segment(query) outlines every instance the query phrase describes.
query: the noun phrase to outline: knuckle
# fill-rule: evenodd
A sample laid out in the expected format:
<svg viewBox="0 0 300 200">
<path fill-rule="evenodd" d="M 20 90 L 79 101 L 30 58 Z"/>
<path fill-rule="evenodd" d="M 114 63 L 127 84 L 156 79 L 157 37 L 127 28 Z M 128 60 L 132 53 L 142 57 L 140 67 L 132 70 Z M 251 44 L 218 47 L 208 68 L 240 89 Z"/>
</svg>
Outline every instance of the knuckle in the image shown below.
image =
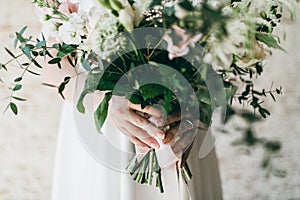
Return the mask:
<svg viewBox="0 0 300 200">
<path fill-rule="evenodd" d="M 141 126 L 146 124 L 146 120 L 144 118 L 140 117 L 136 117 L 135 122 L 137 125 L 141 125 Z"/>
<path fill-rule="evenodd" d="M 129 136 L 129 140 L 134 143 L 136 143 L 138 139 L 134 136 L 130 135 L 132 136 Z"/>
</svg>

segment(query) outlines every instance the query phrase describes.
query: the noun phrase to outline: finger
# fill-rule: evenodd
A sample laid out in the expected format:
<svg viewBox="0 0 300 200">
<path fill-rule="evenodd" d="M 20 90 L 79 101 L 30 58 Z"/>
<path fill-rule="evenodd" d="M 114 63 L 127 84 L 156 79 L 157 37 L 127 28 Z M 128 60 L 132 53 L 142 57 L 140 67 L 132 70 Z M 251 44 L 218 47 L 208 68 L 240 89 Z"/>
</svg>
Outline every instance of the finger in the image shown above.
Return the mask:
<svg viewBox="0 0 300 200">
<path fill-rule="evenodd" d="M 147 119 L 153 124 L 158 127 L 163 127 L 164 125 L 164 120 L 161 118 L 157 118 L 152 116 Z"/>
<path fill-rule="evenodd" d="M 140 140 L 136 137 L 135 136 L 131 136 L 130 138 L 129 136 L 129 140 L 136 146 L 143 148 L 149 148 L 149 146 Z"/>
<path fill-rule="evenodd" d="M 161 141 L 165 144 L 170 143 L 175 137 L 178 133 L 179 125 L 178 123 L 177 125 L 172 128 L 165 133 L 165 138 Z"/>
<path fill-rule="evenodd" d="M 128 104 L 129 108 L 131 108 L 131 109 L 146 113 L 157 118 L 162 118 L 163 116 L 163 114 L 161 110 L 157 108 L 156 108 L 153 106 L 146 106 L 146 107 L 142 109 L 142 108 L 140 104 L 134 104 L 130 102 Z"/>
<path fill-rule="evenodd" d="M 183 135 L 178 141 L 177 140 L 173 146 L 172 144 L 172 149 L 174 153 L 175 154 L 179 156 L 181 156 L 183 152 L 185 152 L 191 144 L 193 141 L 195 137 L 195 130 L 190 130 L 183 134 Z"/>
<path fill-rule="evenodd" d="M 131 135 L 137 138 L 142 142 L 149 146 L 150 147 L 157 149 L 161 146 L 159 144 L 156 140 L 156 139 L 150 136 L 149 135 L 146 131 L 132 124 L 128 124 L 127 126 L 126 124 L 126 128 L 131 134 Z"/>
<path fill-rule="evenodd" d="M 165 137 L 165 133 L 164 132 L 149 121 L 141 116 L 137 114 L 133 111 L 132 110 L 128 112 L 130 112 L 130 116 L 128 120 L 130 123 L 144 130 L 149 134 L 147 135 L 152 137 L 156 136 L 161 139 L 163 139 Z"/>
<path fill-rule="evenodd" d="M 169 114 L 167 117 L 166 122 L 165 120 L 165 125 L 167 125 L 181 121 L 183 121 L 183 119 L 191 119 L 194 117 L 189 113 L 188 113 L 183 116 L 182 116 L 180 112 L 176 112 Z"/>
<path fill-rule="evenodd" d="M 143 142 L 138 138 L 132 134 L 133 132 L 136 133 L 143 132 L 143 130 L 140 130 L 136 127 L 137 128 L 133 127 L 132 126 L 132 125 L 127 122 L 129 124 L 125 124 L 125 126 L 122 126 L 116 125 L 119 130 L 125 135 L 128 137 L 128 138 L 134 145 L 139 146 L 145 148 L 145 147 L 149 148 L 150 146 Z"/>
<path fill-rule="evenodd" d="M 194 128 L 194 125 L 189 122 L 185 120 L 182 121 L 174 127 L 170 129 L 170 130 L 166 132 L 165 139 L 164 137 L 163 143 L 166 144 L 170 142 L 172 141 L 170 140 L 173 140 L 176 135 L 179 135 L 184 133 Z"/>
<path fill-rule="evenodd" d="M 173 123 L 179 122 L 181 119 L 181 113 L 179 112 L 177 113 L 172 113 L 168 115 L 164 125 L 167 126 L 165 125 L 169 125 Z"/>
</svg>

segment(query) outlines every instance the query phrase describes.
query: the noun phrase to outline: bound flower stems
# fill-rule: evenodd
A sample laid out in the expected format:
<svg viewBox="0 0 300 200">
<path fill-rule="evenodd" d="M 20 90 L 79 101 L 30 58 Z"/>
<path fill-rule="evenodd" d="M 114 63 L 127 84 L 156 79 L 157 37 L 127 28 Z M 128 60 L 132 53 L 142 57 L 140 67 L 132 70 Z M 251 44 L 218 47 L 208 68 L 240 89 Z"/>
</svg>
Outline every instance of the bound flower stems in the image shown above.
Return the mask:
<svg viewBox="0 0 300 200">
<path fill-rule="evenodd" d="M 154 176 L 156 180 L 155 179 L 156 188 L 157 186 L 162 194 L 164 192 L 162 176 L 162 169 L 159 165 L 155 149 L 152 149 L 146 153 L 143 157 L 143 158 L 139 160 L 137 153 L 130 162 L 127 168 L 126 169 L 130 172 L 128 173 L 135 178 L 132 179 L 138 183 L 152 185 Z M 185 163 L 183 167 L 179 169 L 177 167 L 177 170 L 180 170 L 183 177 L 186 183 L 191 180 L 192 174 L 190 169 L 187 163 Z M 178 172 L 179 176 L 180 175 L 179 171 Z"/>
</svg>

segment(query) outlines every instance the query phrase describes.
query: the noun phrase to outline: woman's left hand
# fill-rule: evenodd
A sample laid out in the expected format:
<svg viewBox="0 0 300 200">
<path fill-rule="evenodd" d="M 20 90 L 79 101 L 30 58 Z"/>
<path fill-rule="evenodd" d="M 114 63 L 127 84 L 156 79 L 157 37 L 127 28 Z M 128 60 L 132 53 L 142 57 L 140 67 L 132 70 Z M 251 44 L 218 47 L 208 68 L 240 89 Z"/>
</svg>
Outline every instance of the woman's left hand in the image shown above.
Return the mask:
<svg viewBox="0 0 300 200">
<path fill-rule="evenodd" d="M 194 140 L 196 136 L 199 123 L 199 120 L 195 119 L 194 118 L 193 120 L 191 116 L 183 116 L 182 117 L 180 113 L 176 113 L 174 114 L 170 114 L 165 122 L 165 127 L 169 128 L 170 129 L 166 130 L 165 138 L 161 141 L 165 144 L 170 144 L 172 149 L 174 153 L 177 157 L 181 158 L 181 167 L 185 164 L 189 156 Z"/>
</svg>

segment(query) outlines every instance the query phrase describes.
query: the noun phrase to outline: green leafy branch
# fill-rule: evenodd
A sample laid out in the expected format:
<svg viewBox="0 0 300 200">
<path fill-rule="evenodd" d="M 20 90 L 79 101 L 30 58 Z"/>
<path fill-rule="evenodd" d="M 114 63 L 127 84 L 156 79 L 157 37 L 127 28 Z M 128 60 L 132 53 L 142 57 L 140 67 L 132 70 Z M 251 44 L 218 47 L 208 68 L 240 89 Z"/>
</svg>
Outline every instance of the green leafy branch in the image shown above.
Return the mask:
<svg viewBox="0 0 300 200">
<path fill-rule="evenodd" d="M 4 111 L 5 112 L 10 108 L 13 113 L 17 115 L 18 113 L 18 107 L 15 101 L 25 101 L 27 99 L 16 96 L 15 93 L 23 89 L 22 81 L 27 73 L 38 76 L 41 74 L 36 70 L 38 69 L 40 70 L 45 62 L 44 60 L 50 59 L 47 64 L 53 65 L 57 65 L 57 67 L 61 69 L 61 63 L 63 59 L 67 59 L 69 63 L 74 69 L 76 71 L 76 66 L 78 62 L 78 58 L 77 55 L 79 50 L 83 54 L 87 53 L 82 50 L 78 49 L 78 45 L 55 44 L 48 46 L 43 34 L 41 39 L 32 40 L 32 36 L 26 37 L 25 38 L 24 33 L 27 28 L 26 26 L 19 31 L 15 33 L 14 48 L 22 52 L 16 55 L 12 51 L 7 48 L 5 50 L 11 58 L 6 63 L 0 63 L 0 70 L 2 69 L 8 71 L 11 63 L 15 62 L 22 72 L 19 76 L 15 78 L 13 82 L 13 86 L 8 88 L 11 92 L 11 94 L 3 99 L 1 100 L 5 100 L 9 99 L 9 102 Z M 64 99 L 63 92 L 66 86 L 70 81 L 71 77 L 65 77 L 63 81 L 59 86 L 55 86 L 48 84 L 43 84 L 45 85 L 58 88 L 58 92 Z M 54 57 L 50 51 L 56 51 L 56 56 Z M 20 61 L 23 57 L 27 60 L 23 62 Z M 41 57 L 44 61 L 39 61 Z"/>
</svg>

